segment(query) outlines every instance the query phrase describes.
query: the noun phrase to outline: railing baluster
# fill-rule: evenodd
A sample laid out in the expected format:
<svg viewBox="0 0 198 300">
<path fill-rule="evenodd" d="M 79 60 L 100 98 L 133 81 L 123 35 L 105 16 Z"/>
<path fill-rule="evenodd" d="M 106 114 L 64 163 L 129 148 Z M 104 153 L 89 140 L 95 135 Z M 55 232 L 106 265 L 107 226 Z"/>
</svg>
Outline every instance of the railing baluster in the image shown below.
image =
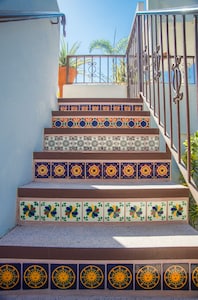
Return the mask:
<svg viewBox="0 0 198 300">
<path fill-rule="evenodd" d="M 190 122 L 189 99 L 188 80 L 188 75 L 187 77 L 188 72 L 187 67 L 187 58 L 186 39 L 186 19 L 184 14 L 182 18 L 183 41 L 183 45 L 184 61 L 184 78 L 185 92 L 186 110 L 186 125 L 187 137 L 186 137 L 188 145 L 187 154 L 187 167 L 188 177 L 189 183 L 191 180 L 191 157 L 190 153 L 191 153 L 190 134 L 191 130 L 190 129 Z"/>
</svg>

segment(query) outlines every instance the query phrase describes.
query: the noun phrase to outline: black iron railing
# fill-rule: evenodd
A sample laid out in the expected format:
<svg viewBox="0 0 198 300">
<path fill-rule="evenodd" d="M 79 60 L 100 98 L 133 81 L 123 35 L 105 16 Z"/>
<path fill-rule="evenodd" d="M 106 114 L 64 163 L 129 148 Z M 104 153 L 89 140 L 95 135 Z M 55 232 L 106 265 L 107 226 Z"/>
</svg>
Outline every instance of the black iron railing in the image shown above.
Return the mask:
<svg viewBox="0 0 198 300">
<path fill-rule="evenodd" d="M 198 44 L 198 8 L 190 8 L 192 9 L 138 12 L 135 17 L 131 33 L 127 50 L 128 95 L 130 97 L 135 97 L 140 94 L 151 112 L 162 133 L 185 179 L 189 186 L 194 197 L 198 202 L 198 194 L 197 187 L 191 176 L 192 166 L 192 146 L 190 142 L 190 136 L 198 130 L 198 58 L 197 54 Z M 184 148 L 183 143 L 186 139 L 188 145 L 187 154 L 187 166 L 184 164 L 183 159 Z"/>
<path fill-rule="evenodd" d="M 127 83 L 126 60 L 126 55 L 68 55 L 67 58 L 67 66 L 73 67 L 77 69 L 77 73 L 74 84 L 86 84 L 101 83 L 99 84 L 106 83 Z M 68 83 L 68 77 L 67 80 Z"/>
</svg>

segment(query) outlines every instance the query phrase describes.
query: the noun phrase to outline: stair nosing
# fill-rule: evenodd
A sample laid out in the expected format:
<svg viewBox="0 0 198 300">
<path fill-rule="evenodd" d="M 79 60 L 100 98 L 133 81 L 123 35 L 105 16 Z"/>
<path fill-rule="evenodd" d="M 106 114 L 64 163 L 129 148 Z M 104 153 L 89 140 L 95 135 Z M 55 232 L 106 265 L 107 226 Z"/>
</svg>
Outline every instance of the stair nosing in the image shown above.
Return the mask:
<svg viewBox="0 0 198 300">
<path fill-rule="evenodd" d="M 125 111 L 52 111 L 52 117 L 56 117 L 61 116 L 61 117 L 66 116 L 70 117 L 74 116 L 78 116 L 103 117 L 103 116 L 108 117 L 130 117 L 150 117 L 150 112 L 148 111 L 129 111 L 131 112 Z"/>
<path fill-rule="evenodd" d="M 115 104 L 119 103 L 124 104 L 135 104 L 135 103 L 139 104 L 143 104 L 143 100 L 139 98 L 58 98 L 58 104 L 69 103 L 67 104 L 73 103 L 77 103 L 81 104 L 88 103 L 95 103 L 102 104 L 100 103 L 111 104 Z"/>
<path fill-rule="evenodd" d="M 79 128 L 44 128 L 44 134 L 55 134 L 59 135 L 64 134 L 68 135 L 75 134 L 81 135 L 83 134 L 87 134 L 96 135 L 101 134 L 108 135 L 106 134 L 123 135 L 125 134 L 130 135 L 158 135 L 159 133 L 159 129 L 157 128 L 119 128 L 119 132 L 117 128 Z"/>
<path fill-rule="evenodd" d="M 171 160 L 171 156 L 170 152 L 141 152 L 139 153 L 135 152 L 135 153 L 131 152 L 127 153 L 127 152 L 120 153 L 112 152 L 114 153 L 106 152 L 108 153 L 92 152 L 89 153 L 83 152 L 78 153 L 74 152 L 49 152 L 43 151 L 41 152 L 33 152 L 33 159 L 54 159 L 59 160 L 64 159 L 75 160 L 81 158 L 79 159 L 100 160 L 115 160 L 115 159 L 123 161 L 136 160 L 140 161 L 151 160 Z"/>
</svg>

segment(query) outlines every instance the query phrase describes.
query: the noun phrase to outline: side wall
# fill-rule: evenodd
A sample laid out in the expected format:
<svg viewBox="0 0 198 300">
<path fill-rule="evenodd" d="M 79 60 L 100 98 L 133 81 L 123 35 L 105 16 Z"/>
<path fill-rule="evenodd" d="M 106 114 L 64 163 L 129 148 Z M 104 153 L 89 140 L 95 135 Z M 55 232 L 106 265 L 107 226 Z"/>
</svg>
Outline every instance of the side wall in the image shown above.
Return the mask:
<svg viewBox="0 0 198 300">
<path fill-rule="evenodd" d="M 50 127 L 50 121 L 51 110 L 56 108 L 57 79 L 59 44 L 59 25 L 52 25 L 48 19 L 39 20 L 34 20 L 0 23 L 0 34 L 1 38 L 0 57 L 0 133 L 1 140 L 0 154 L 0 201 L 1 205 L 0 214 L 0 237 L 10 230 L 15 224 L 15 218 L 17 187 L 26 183 L 32 180 L 32 152 L 42 150 L 43 127 Z M 10 1 L 1 1 L 0 9 L 8 9 L 8 4 L 10 4 L 9 9 L 15 9 L 16 3 L 21 10 L 25 2 L 29 4 L 29 10 L 33 8 L 40 11 L 44 8 L 48 12 L 51 8 L 58 10 L 56 0 L 50 0 L 44 1 L 46 7 L 39 7 L 40 0 Z M 48 10 L 47 2 L 50 5 Z"/>
</svg>

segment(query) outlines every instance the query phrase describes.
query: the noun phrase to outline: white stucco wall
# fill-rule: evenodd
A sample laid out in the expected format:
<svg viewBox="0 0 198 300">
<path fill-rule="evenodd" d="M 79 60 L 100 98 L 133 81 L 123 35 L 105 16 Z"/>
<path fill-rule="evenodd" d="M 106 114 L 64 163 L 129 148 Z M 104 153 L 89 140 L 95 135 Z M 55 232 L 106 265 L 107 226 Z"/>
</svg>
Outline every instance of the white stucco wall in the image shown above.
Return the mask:
<svg viewBox="0 0 198 300">
<path fill-rule="evenodd" d="M 63 85 L 63 97 L 66 98 L 79 98 L 77 97 L 84 98 L 126 98 L 127 96 L 127 87 L 125 84 L 121 85 L 109 84 L 100 85 L 102 84 L 96 85 L 92 84 L 88 85 L 87 84 L 83 85 L 79 84 L 71 84 L 67 85 Z"/>
<path fill-rule="evenodd" d="M 164 9 L 184 7 L 186 6 L 186 7 L 198 5 L 198 0 L 173 0 L 175 1 L 169 0 L 165 0 L 167 1 L 161 0 L 147 0 L 146 3 L 147 10 Z"/>
<path fill-rule="evenodd" d="M 11 229 L 15 224 L 16 218 L 16 196 L 18 186 L 22 185 L 32 180 L 32 157 L 33 151 L 41 151 L 43 139 L 43 128 L 51 125 L 51 110 L 56 108 L 57 77 L 59 44 L 59 25 L 52 25 L 49 19 L 41 19 L 43 20 L 20 21 L 16 22 L 0 23 L 0 34 L 1 38 L 0 57 L 0 137 L 1 141 L 0 154 L 0 201 L 1 205 L 0 214 L 0 237 Z M 37 0 L 21 1 L 8 0 L 4 1 L 0 1 L 0 9 L 13 9 L 18 8 L 26 10 L 35 9 L 41 10 L 44 9 L 48 11 L 57 8 L 56 0 L 47 0 L 43 1 Z"/>
</svg>

